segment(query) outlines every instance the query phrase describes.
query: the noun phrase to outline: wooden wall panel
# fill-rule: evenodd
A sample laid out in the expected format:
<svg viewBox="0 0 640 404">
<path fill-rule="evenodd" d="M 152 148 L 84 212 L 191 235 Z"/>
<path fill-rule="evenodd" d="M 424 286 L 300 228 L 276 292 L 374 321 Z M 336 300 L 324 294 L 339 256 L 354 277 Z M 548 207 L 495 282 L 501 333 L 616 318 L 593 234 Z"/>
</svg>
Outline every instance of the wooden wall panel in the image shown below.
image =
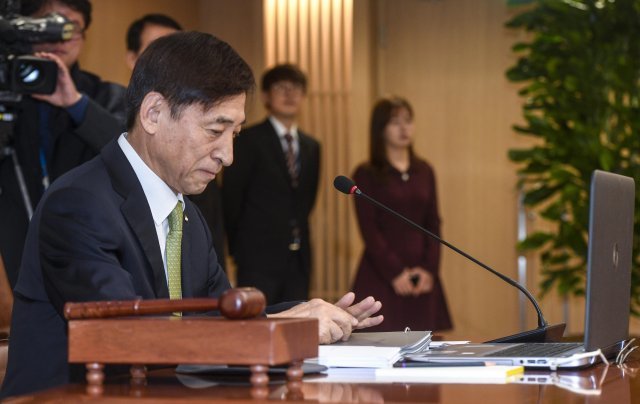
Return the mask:
<svg viewBox="0 0 640 404">
<path fill-rule="evenodd" d="M 307 99 L 300 121 L 300 126 L 320 140 L 322 144 L 321 182 L 318 197 L 312 219 L 313 265 L 311 295 L 333 300 L 350 288 L 350 242 L 349 201 L 336 193 L 332 187 L 333 178 L 337 175 L 348 171 L 350 164 L 348 160 L 349 144 L 351 85 L 352 21 L 353 4 L 351 0 L 310 1 L 306 0 L 264 0 L 264 18 L 265 60 L 267 66 L 286 62 L 298 64 L 307 73 L 309 80 Z"/>
</svg>

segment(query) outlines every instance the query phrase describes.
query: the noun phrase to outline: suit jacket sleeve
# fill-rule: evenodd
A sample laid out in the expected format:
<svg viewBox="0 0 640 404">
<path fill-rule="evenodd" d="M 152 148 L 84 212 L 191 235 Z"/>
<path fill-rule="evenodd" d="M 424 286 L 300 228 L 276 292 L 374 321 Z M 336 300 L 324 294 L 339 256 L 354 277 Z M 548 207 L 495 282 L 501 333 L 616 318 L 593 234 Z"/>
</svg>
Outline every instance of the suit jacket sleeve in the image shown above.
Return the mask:
<svg viewBox="0 0 640 404">
<path fill-rule="evenodd" d="M 234 256 L 235 250 L 235 244 L 238 230 L 238 226 L 245 200 L 245 193 L 247 192 L 253 171 L 254 155 L 252 148 L 251 139 L 252 134 L 247 133 L 236 138 L 234 148 L 234 163 L 225 169 L 223 176 L 222 195 L 225 228 L 227 235 L 228 249 L 231 256 Z"/>
<path fill-rule="evenodd" d="M 109 300 L 132 299 L 136 297 L 130 274 L 122 268 L 116 255 L 120 242 L 117 236 L 121 232 L 109 214 L 96 212 L 96 206 L 101 206 L 102 201 L 87 191 L 76 188 L 67 188 L 50 194 L 41 208 L 39 247 L 42 272 L 47 293 L 55 307 L 61 312 L 64 304 L 69 301 Z"/>
<path fill-rule="evenodd" d="M 217 298 L 225 291 L 231 287 L 228 279 L 223 267 L 221 266 L 219 256 L 222 252 L 216 252 L 212 234 L 202 212 L 195 204 L 192 204 L 193 210 L 199 217 L 199 222 L 202 226 L 202 230 L 206 236 L 206 244 L 209 250 L 208 254 L 207 291 L 207 296 Z M 190 210 L 191 201 L 189 201 L 188 205 Z M 201 297 L 196 295 L 193 297 Z"/>
<path fill-rule="evenodd" d="M 94 98 L 90 97 L 84 120 L 73 131 L 97 153 L 111 140 L 125 130 L 125 88 L 114 83 L 106 83 L 102 83 Z"/>
</svg>

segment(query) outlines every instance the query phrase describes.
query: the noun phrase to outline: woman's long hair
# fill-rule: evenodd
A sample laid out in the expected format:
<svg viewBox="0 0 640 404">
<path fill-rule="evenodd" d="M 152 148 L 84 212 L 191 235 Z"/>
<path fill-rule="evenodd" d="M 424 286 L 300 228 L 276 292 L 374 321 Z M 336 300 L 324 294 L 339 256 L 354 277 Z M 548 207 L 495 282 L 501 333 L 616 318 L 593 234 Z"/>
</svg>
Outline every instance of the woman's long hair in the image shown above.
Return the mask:
<svg viewBox="0 0 640 404">
<path fill-rule="evenodd" d="M 375 177 L 383 181 L 388 174 L 390 166 L 386 153 L 385 128 L 397 112 L 402 109 L 407 109 L 412 120 L 414 116 L 412 107 L 406 99 L 398 97 L 389 97 L 378 100 L 375 105 L 372 112 L 370 127 L 370 150 L 369 163 L 373 171 Z M 413 159 L 414 155 L 412 146 L 409 147 L 410 158 Z"/>
</svg>

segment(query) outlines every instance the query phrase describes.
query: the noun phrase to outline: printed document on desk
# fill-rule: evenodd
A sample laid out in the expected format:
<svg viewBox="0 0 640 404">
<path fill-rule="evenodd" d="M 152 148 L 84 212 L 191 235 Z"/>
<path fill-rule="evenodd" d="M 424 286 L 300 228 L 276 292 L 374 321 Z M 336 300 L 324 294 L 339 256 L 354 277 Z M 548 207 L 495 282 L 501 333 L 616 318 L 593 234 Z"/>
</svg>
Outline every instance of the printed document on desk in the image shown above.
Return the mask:
<svg viewBox="0 0 640 404">
<path fill-rule="evenodd" d="M 475 384 L 479 383 L 498 384 L 507 383 L 516 381 L 523 376 L 524 367 L 520 366 L 505 366 L 494 365 L 490 366 L 485 366 L 423 367 L 399 368 L 375 369 L 375 377 L 376 381 L 412 383 L 453 383 L 462 384 L 471 383 Z"/>
<path fill-rule="evenodd" d="M 352 334 L 349 340 L 328 345 L 320 345 L 318 363 L 330 367 L 359 367 L 382 368 L 390 367 L 405 355 L 418 353 L 428 349 L 431 338 L 431 331 L 410 331 L 406 332 L 388 332 L 356 333 Z"/>
</svg>

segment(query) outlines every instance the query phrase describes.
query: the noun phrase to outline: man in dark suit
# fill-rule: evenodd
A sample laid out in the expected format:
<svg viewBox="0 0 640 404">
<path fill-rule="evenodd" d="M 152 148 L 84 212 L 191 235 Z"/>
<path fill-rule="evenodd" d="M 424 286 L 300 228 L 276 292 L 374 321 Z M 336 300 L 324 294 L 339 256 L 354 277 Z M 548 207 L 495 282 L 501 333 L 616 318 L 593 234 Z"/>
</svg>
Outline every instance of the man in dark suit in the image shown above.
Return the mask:
<svg viewBox="0 0 640 404">
<path fill-rule="evenodd" d="M 154 42 L 137 62 L 127 93 L 127 132 L 108 144 L 97 157 L 60 178 L 45 193 L 31 221 L 15 295 L 7 372 L 1 394 L 7 396 L 31 392 L 82 379 L 80 368 L 68 364 L 66 326 L 62 311 L 65 302 L 145 298 L 217 297 L 230 285 L 217 260 L 210 233 L 200 212 L 184 195 L 200 193 L 223 167 L 231 164 L 233 159 L 233 140 L 245 119 L 244 110 L 246 95 L 254 86 L 250 68 L 229 45 L 208 34 L 192 32 L 169 35 Z M 372 316 L 381 306 L 370 297 L 354 305 L 354 294 L 348 293 L 334 306 L 318 299 L 299 304 L 274 316 L 318 317 L 320 327 L 320 341 L 327 343 L 348 337 L 353 329 L 377 325 L 383 319 Z"/>
<path fill-rule="evenodd" d="M 135 66 L 137 60 L 147 47 L 156 39 L 183 30 L 182 26 L 172 18 L 165 14 L 147 14 L 136 20 L 130 25 L 127 31 L 126 41 L 127 45 L 126 62 L 132 71 Z M 202 193 L 190 197 L 191 201 L 200 209 L 211 231 L 215 250 L 218 252 L 218 260 L 223 269 L 226 267 L 224 252 L 225 248 L 221 193 L 216 180 L 210 182 Z"/>
<path fill-rule="evenodd" d="M 306 77 L 296 66 L 286 64 L 276 66 L 265 73 L 262 80 L 262 98 L 271 116 L 263 122 L 247 129 L 235 141 L 235 164 L 224 172 L 222 189 L 224 213 L 229 250 L 237 266 L 237 282 L 239 286 L 254 285 L 264 292 L 269 303 L 308 298 L 311 267 L 311 248 L 309 238 L 309 216 L 315 202 L 319 180 L 320 146 L 317 141 L 297 128 L 296 122 L 306 91 Z"/>
<path fill-rule="evenodd" d="M 60 13 L 69 19 L 75 27 L 72 36 L 68 41 L 34 44 L 34 51 L 40 56 L 56 62 L 59 70 L 55 92 L 50 95 L 23 96 L 23 100 L 16 107 L 18 118 L 11 137 L 1 147 L 8 146 L 14 150 L 23 175 L 24 188 L 22 186 L 9 149 L 4 149 L 0 158 L 0 253 L 4 260 L 10 284 L 14 287 L 17 280 L 19 266 L 31 213 L 48 185 L 62 174 L 94 157 L 106 143 L 124 130 L 124 87 L 103 81 L 98 76 L 80 69 L 77 60 L 84 44 L 85 33 L 91 22 L 91 5 L 88 0 L 22 0 L 20 14 L 40 17 L 52 12 Z"/>
</svg>

